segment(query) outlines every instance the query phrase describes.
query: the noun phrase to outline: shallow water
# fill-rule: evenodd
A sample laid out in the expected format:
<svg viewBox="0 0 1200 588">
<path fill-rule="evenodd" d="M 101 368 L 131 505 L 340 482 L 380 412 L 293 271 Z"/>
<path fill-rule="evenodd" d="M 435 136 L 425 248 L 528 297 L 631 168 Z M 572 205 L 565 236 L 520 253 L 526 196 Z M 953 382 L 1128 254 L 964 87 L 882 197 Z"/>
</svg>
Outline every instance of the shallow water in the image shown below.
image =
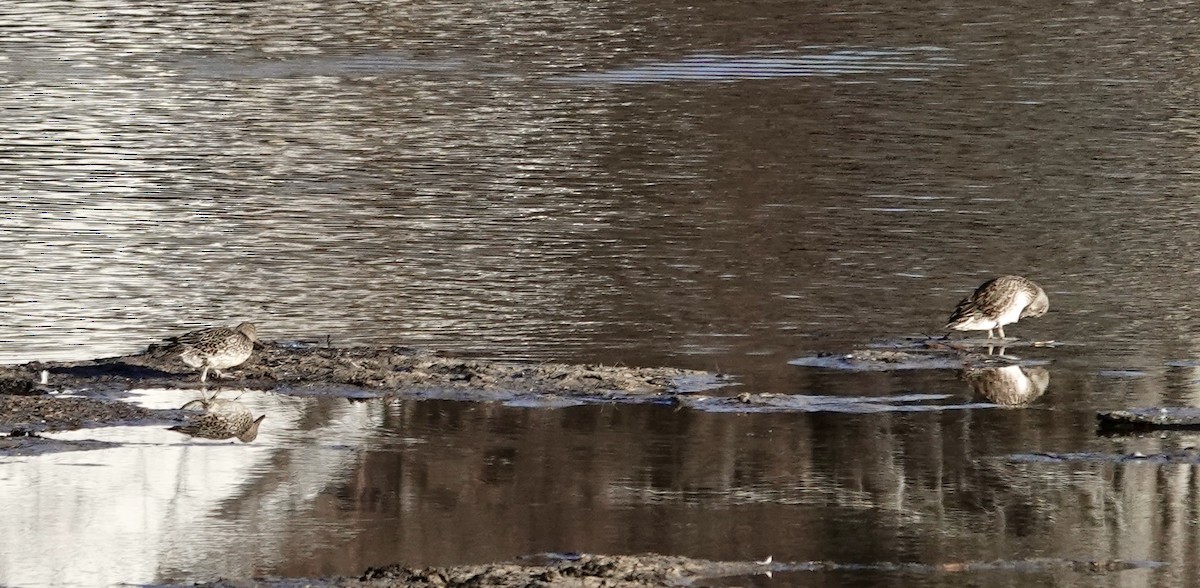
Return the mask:
<svg viewBox="0 0 1200 588">
<path fill-rule="evenodd" d="M 1194 576 L 1195 478 L 1190 464 L 1011 463 L 1008 454 L 1167 451 L 1197 443 L 1193 433 L 1107 439 L 1094 435 L 1094 410 L 1159 404 L 1194 405 L 1200 395 L 1196 331 L 1197 125 L 1192 5 L 1182 2 L 1026 4 L 647 2 L 396 3 L 16 2 L 0 4 L 0 263 L 1 361 L 86 358 L 129 352 L 184 328 L 253 318 L 265 338 L 418 345 L 498 357 L 693 367 L 739 374 L 743 392 L 823 398 L 929 395 L 956 409 L 911 411 L 721 412 L 663 405 L 539 407 L 406 400 L 358 402 L 251 394 L 246 399 L 270 416 L 252 445 L 195 443 L 158 428 L 63 433 L 129 441 L 120 448 L 3 461 L 0 498 L 11 532 L 0 541 L 0 584 L 25 586 L 206 579 L 220 575 L 356 573 L 369 564 L 469 564 L 541 551 L 655 552 L 713 558 L 935 563 L 1043 558 L 1162 560 L 1170 567 L 1081 578 L 1061 572 L 974 574 L 975 584 L 1173 585 Z M 1011 271 L 1036 279 L 1051 295 L 1051 313 L 1006 329 L 1012 335 L 1062 344 L 1029 352 L 1048 372 L 1048 389 L 1024 408 L 969 407 L 983 401 L 956 370 L 860 373 L 788 365 L 791 360 L 937 332 L 955 301 L 987 277 Z M 965 577 L 910 574 L 847 578 L 823 573 L 812 582 L 953 584 Z M 189 394 L 146 391 L 139 401 L 177 407 Z"/>
</svg>

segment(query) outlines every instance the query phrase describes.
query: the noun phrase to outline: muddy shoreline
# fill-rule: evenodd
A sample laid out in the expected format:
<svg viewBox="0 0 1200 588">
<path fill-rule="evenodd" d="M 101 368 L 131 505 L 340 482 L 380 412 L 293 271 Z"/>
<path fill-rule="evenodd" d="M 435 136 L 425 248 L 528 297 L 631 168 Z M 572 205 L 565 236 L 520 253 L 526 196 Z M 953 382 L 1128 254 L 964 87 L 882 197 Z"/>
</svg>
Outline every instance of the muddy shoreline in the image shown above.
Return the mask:
<svg viewBox="0 0 1200 588">
<path fill-rule="evenodd" d="M 646 368 L 480 360 L 402 347 L 337 347 L 268 343 L 258 346 L 250 360 L 227 373 L 227 378 L 200 384 L 197 372 L 154 346 L 139 354 L 75 362 L 40 362 L 0 367 L 0 456 L 35 456 L 47 453 L 114 447 L 112 443 L 88 440 L 68 441 L 38 436 L 39 432 L 118 424 L 175 423 L 184 417 L 182 410 L 151 410 L 122 401 L 123 394 L 131 389 L 166 388 L 194 393 L 180 395 L 180 406 L 198 390 L 257 389 L 282 394 L 377 398 L 393 396 L 453 398 L 478 401 L 525 399 L 553 406 L 555 402 L 662 402 L 699 410 L 748 411 L 825 411 L 835 402 L 846 413 L 984 406 L 947 401 L 948 395 L 918 393 L 883 398 L 786 395 L 745 392 L 728 396 L 689 394 L 730 384 L 734 380 L 722 374 L 672 368 Z M 742 585 L 758 583 L 757 577 L 779 573 L 830 572 L 860 573 L 866 571 L 924 574 L 968 573 L 992 570 L 1021 572 L 1057 569 L 1086 574 L 1104 574 L 1163 565 L 1148 561 L 1040 559 L 1004 561 L 961 561 L 942 563 L 840 563 L 834 562 L 712 561 L 653 554 L 629 555 L 543 554 L 507 562 L 441 567 L 413 567 L 397 564 L 367 569 L 361 575 L 320 578 L 233 578 L 184 585 L 216 588 L 297 586 L 371 588 L 399 586 L 515 588 L 519 586 L 654 587 L 735 583 Z M 862 353 L 837 359 L 873 363 L 911 362 L 915 354 Z M 1021 368 L 1000 358 L 980 357 L 974 363 L 992 369 Z M 1094 457 L 1067 455 L 1034 455 L 1027 459 L 1070 460 Z M 1169 458 L 1189 463 L 1195 452 Z M 939 360 L 939 349 L 927 354 Z"/>
<path fill-rule="evenodd" d="M 227 579 L 188 585 L 204 588 L 277 588 L 297 586 L 340 588 L 478 588 L 482 587 L 505 588 L 556 586 L 587 588 L 613 587 L 652 588 L 714 584 L 754 585 L 753 575 L 767 578 L 776 573 L 821 572 L 898 572 L 935 575 L 1002 570 L 1017 572 L 1065 570 L 1091 575 L 1160 567 L 1164 564 L 1151 561 L 1043 559 L 999 561 L 963 561 L 934 564 L 908 563 L 844 564 L 826 561 L 795 562 L 751 561 L 714 561 L 654 554 L 612 556 L 587 554 L 543 554 L 514 561 L 491 564 L 417 568 L 397 564 L 371 568 L 358 577 L 337 577 L 313 579 L 281 578 Z"/>
<path fill-rule="evenodd" d="M 485 399 L 490 394 L 521 392 L 583 396 L 606 395 L 655 395 L 717 387 L 730 382 L 727 376 L 707 372 L 665 367 L 655 368 L 484 360 L 456 357 L 436 352 L 405 347 L 334 347 L 269 342 L 258 344 L 248 362 L 227 371 L 226 378 L 209 382 L 207 387 L 238 387 L 299 393 L 306 389 L 330 388 L 341 390 L 352 388 L 379 396 L 440 389 L 469 390 Z M 87 390 L 108 392 L 150 387 L 201 388 L 196 371 L 183 364 L 174 354 L 164 354 L 158 346 L 151 346 L 145 353 L 76 362 L 33 362 L 21 365 L 0 367 L 0 380 L 20 389 L 19 382 L 38 382 L 45 372 L 47 382 L 34 385 L 41 390 Z"/>
<path fill-rule="evenodd" d="M 336 347 L 267 342 L 258 345 L 249 361 L 227 372 L 226 378 L 200 384 L 197 372 L 153 344 L 145 352 L 124 356 L 73 362 L 38 362 L 0 367 L 0 433 L 53 431 L 112 424 L 179 420 L 178 411 L 150 411 L 119 400 L 125 392 L 139 387 L 214 391 L 226 388 L 258 389 L 296 395 L 328 395 L 358 398 L 407 396 L 482 401 L 521 399 L 546 405 L 593 402 L 666 402 L 677 393 L 715 388 L 730 383 L 729 376 L 675 368 L 653 368 L 480 360 L 403 347 Z"/>
</svg>

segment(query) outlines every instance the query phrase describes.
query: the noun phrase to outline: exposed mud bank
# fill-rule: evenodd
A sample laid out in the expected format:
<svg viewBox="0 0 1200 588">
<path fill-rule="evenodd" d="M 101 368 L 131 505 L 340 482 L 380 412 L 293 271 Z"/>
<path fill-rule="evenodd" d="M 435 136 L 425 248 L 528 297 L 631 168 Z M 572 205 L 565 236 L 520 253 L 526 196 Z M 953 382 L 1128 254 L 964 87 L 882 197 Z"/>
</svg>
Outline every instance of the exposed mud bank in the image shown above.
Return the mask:
<svg viewBox="0 0 1200 588">
<path fill-rule="evenodd" d="M 95 440 L 62 440 L 46 438 L 25 430 L 14 430 L 7 436 L 0 437 L 0 456 L 26 457 L 66 451 L 77 451 L 115 447 L 117 444 Z"/>
<path fill-rule="evenodd" d="M 996 404 L 959 402 L 950 394 L 909 394 L 885 396 L 843 396 L 797 395 L 747 392 L 736 396 L 680 395 L 673 399 L 676 404 L 694 410 L 709 412 L 733 412 L 744 413 L 767 412 L 828 412 L 851 413 L 915 412 L 994 408 Z"/>
<path fill-rule="evenodd" d="M 1097 413 L 1098 428 L 1101 434 L 1143 431 L 1162 429 L 1200 429 L 1200 409 L 1189 407 L 1144 407 L 1124 410 L 1102 411 Z"/>
<path fill-rule="evenodd" d="M 202 386 L 214 391 L 223 387 L 262 389 L 297 395 L 332 395 L 356 398 L 402 395 L 488 401 L 498 400 L 548 406 L 601 401 L 643 402 L 666 401 L 676 393 L 713 388 L 728 383 L 730 378 L 712 373 L 683 369 L 510 362 L 461 358 L 401 347 L 322 347 L 266 343 L 258 346 L 249 361 L 227 372 L 227 378 Z M 0 368 L 0 431 L 52 431 L 107 424 L 180 420 L 179 411 L 150 411 L 118 400 L 123 392 L 136 388 L 202 388 L 196 371 L 154 345 L 145 352 L 127 356 L 75 362 L 37 362 Z M 85 398 L 52 395 L 56 391 L 66 391 Z"/>
<path fill-rule="evenodd" d="M 31 395 L 0 394 L 0 435 L 0 456 L 30 456 L 65 451 L 72 451 L 113 447 L 112 443 L 90 440 L 67 441 L 41 437 L 38 432 L 70 430 L 101 425 L 166 423 L 179 419 L 179 410 L 150 410 L 120 401 L 72 397 L 56 397 L 43 394 Z"/>
<path fill-rule="evenodd" d="M 909 563 L 841 564 L 833 562 L 723 562 L 649 554 L 633 556 L 577 555 L 567 556 L 540 556 L 517 562 L 467 566 L 416 568 L 394 565 L 368 569 L 360 578 L 223 580 L 195 585 L 207 588 L 232 588 L 297 586 L 355 588 L 411 587 L 416 588 L 504 588 L 556 586 L 585 588 L 618 587 L 640 588 L 703 585 L 705 581 L 731 578 L 744 580 L 739 585 L 755 584 L 749 577 L 776 573 L 893 571 L 936 574 L 1006 570 L 1017 572 L 1059 569 L 1095 574 L 1162 566 L 1159 562 L 1112 560 L 1079 560 L 1049 559 L 929 564 Z"/>
<path fill-rule="evenodd" d="M 1012 365 L 1039 365 L 1047 362 L 1023 359 L 1010 354 L 1015 351 L 1059 346 L 1055 341 L 1038 341 L 971 339 L 952 340 L 944 338 L 911 338 L 906 340 L 883 343 L 845 353 L 819 353 L 815 355 L 793 359 L 789 363 L 796 366 L 862 372 L 910 370 L 971 369 Z"/>
<path fill-rule="evenodd" d="M 770 565 L 747 562 L 717 562 L 651 554 L 635 556 L 575 555 L 562 557 L 539 556 L 513 562 L 479 565 L 415 568 L 399 565 L 370 568 L 359 577 L 336 577 L 317 579 L 286 579 L 282 578 L 224 579 L 190 586 L 201 588 L 279 588 L 292 586 L 354 588 L 410 587 L 415 588 L 515 588 L 559 586 L 568 587 L 627 587 L 631 588 L 674 587 L 691 584 L 701 579 L 759 574 L 771 570 Z"/>
<path fill-rule="evenodd" d="M 368 569 L 358 580 L 342 579 L 345 586 L 380 587 L 402 586 L 420 588 L 481 586 L 504 587 L 529 586 L 575 586 L 584 587 L 619 586 L 642 587 L 679 586 L 699 579 L 761 573 L 769 568 L 746 562 L 717 562 L 659 555 L 621 556 L 584 555 L 555 561 L 430 568 L 410 568 L 400 564 Z"/>
<path fill-rule="evenodd" d="M 1004 460 L 1013 463 L 1049 464 L 1076 463 L 1112 463 L 1181 464 L 1200 465 L 1200 451 L 1193 447 L 1168 452 L 1147 454 L 1139 453 L 1111 453 L 1091 452 L 1055 453 L 1045 452 L 1008 455 Z"/>
<path fill-rule="evenodd" d="M 126 403 L 70 397 L 0 395 L 0 433 L 16 430 L 41 431 L 70 430 L 92 425 L 125 423 L 145 420 L 153 416 L 155 412 Z"/>
<path fill-rule="evenodd" d="M 716 387 L 729 381 L 719 374 L 674 368 L 650 368 L 549 363 L 530 363 L 468 359 L 402 347 L 322 347 L 267 343 L 259 345 L 248 362 L 227 371 L 227 379 L 209 382 L 209 387 L 232 386 L 317 394 L 353 389 L 395 394 L 433 390 L 468 390 L 486 400 L 490 392 L 525 392 L 591 396 L 602 395 L 652 395 Z M 78 362 L 37 362 L 0 369 L 0 380 L 36 382 L 44 370 L 49 378 L 43 388 L 81 390 L 125 390 L 136 387 L 199 387 L 198 374 L 175 356 L 162 354 L 154 345 L 146 353 Z"/>
</svg>

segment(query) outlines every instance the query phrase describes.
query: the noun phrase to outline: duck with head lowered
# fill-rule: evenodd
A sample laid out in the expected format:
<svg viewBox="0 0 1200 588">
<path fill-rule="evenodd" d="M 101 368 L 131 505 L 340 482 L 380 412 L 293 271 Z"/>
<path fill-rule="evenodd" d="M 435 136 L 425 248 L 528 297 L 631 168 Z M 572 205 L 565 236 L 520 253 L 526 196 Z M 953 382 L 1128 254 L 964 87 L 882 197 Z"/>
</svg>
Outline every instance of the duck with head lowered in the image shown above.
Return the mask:
<svg viewBox="0 0 1200 588">
<path fill-rule="evenodd" d="M 200 382 L 206 382 L 209 371 L 213 371 L 218 377 L 222 376 L 221 370 L 240 365 L 249 359 L 252 354 L 257 337 L 257 328 L 252 322 L 244 322 L 234 327 L 213 327 L 194 331 L 168 339 L 164 353 L 175 354 L 188 366 L 201 370 Z"/>
<path fill-rule="evenodd" d="M 1043 316 L 1047 313 L 1049 306 L 1048 298 L 1044 290 L 1034 282 L 1024 277 L 1013 275 L 1006 275 L 989 280 L 981 285 L 971 294 L 959 302 L 944 328 L 961 331 L 987 330 L 989 340 L 998 332 L 999 338 L 1005 339 L 1004 325 L 1015 323 L 1022 318 Z"/>
</svg>

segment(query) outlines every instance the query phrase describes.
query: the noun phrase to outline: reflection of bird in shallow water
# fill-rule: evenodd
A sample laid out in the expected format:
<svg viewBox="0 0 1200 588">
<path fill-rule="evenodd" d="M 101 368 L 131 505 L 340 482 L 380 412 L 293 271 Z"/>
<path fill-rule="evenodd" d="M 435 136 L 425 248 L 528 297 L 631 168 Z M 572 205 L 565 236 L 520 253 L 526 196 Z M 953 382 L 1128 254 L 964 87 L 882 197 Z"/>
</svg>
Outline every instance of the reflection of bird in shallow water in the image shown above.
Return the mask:
<svg viewBox="0 0 1200 588">
<path fill-rule="evenodd" d="M 1018 365 L 1011 365 L 1003 367 L 978 368 L 967 370 L 963 375 L 974 391 L 993 403 L 1006 406 L 1017 406 L 1027 404 L 1040 397 L 1047 389 L 1049 382 L 1049 371 L 1040 367 L 1026 367 Z"/>
<path fill-rule="evenodd" d="M 218 399 L 215 395 L 210 398 L 191 401 L 182 406 L 181 410 L 200 408 L 204 411 L 200 414 L 188 416 L 186 424 L 169 428 L 194 437 L 222 440 L 236 437 L 243 442 L 253 441 L 257 436 L 260 424 L 265 418 L 265 414 L 255 418 L 247 407 L 236 400 Z"/>
<path fill-rule="evenodd" d="M 1005 338 L 1003 326 L 1017 322 L 1021 318 L 1043 316 L 1048 310 L 1049 304 L 1047 295 L 1037 284 L 1021 276 L 1006 275 L 987 281 L 959 303 L 949 319 L 945 328 L 962 331 L 987 330 L 989 339 L 994 336 L 993 331 L 998 331 L 999 338 Z"/>
<path fill-rule="evenodd" d="M 221 370 L 242 364 L 251 356 L 257 336 L 255 324 L 244 322 L 234 327 L 215 327 L 194 331 L 169 339 L 165 353 L 178 353 L 181 360 L 191 367 L 201 370 L 200 382 L 206 382 L 208 372 L 212 370 L 218 377 L 222 377 Z"/>
</svg>

